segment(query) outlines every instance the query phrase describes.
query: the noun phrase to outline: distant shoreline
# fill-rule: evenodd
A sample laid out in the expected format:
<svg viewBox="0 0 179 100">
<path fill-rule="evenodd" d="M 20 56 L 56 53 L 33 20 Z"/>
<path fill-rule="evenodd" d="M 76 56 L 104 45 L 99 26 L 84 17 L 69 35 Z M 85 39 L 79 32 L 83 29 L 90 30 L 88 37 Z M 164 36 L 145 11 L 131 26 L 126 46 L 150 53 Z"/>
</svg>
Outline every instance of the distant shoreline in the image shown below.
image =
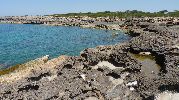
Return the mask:
<svg viewBox="0 0 179 100">
<path fill-rule="evenodd" d="M 122 99 L 126 99 L 137 98 L 138 100 L 142 100 L 147 99 L 154 100 L 154 98 L 160 98 L 164 96 L 172 98 L 178 96 L 178 83 L 179 71 L 178 66 L 179 56 L 179 29 L 174 26 L 178 26 L 178 20 L 169 18 L 164 20 L 158 19 L 145 19 L 139 18 L 135 19 L 126 20 L 121 27 L 128 30 L 133 37 L 130 41 L 125 42 L 114 45 L 104 46 L 99 46 L 95 48 L 88 48 L 82 51 L 79 56 L 61 56 L 48 61 L 48 56 L 47 56 L 19 65 L 12 69 L 7 70 L 0 72 L 2 74 L 0 77 L 0 99 L 20 99 L 24 97 L 26 99 L 36 98 L 39 99 L 50 99 L 48 98 L 57 99 L 75 99 L 79 100 L 83 99 L 90 100 L 97 99 L 95 100 Z"/>
</svg>

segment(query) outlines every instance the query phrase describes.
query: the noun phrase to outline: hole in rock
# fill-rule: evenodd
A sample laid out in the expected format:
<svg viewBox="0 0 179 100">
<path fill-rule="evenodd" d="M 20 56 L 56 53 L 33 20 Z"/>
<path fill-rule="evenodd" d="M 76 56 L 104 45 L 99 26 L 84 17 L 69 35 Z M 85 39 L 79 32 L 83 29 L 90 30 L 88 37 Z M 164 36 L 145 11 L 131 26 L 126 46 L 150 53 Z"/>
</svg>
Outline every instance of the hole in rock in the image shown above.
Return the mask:
<svg viewBox="0 0 179 100">
<path fill-rule="evenodd" d="M 96 69 L 101 72 L 105 71 L 101 68 Z"/>
<path fill-rule="evenodd" d="M 156 62 L 160 67 L 161 65 L 161 67 L 160 71 L 164 73 L 168 73 L 167 72 L 165 64 L 165 56 L 160 54 L 155 54 L 154 52 Z"/>
<path fill-rule="evenodd" d="M 129 68 L 125 68 L 122 72 L 124 72 L 135 73 L 140 72 L 140 69 Z"/>
<path fill-rule="evenodd" d="M 32 77 L 28 78 L 28 80 L 33 81 L 38 81 L 44 77 L 46 77 L 52 75 L 48 72 L 46 73 L 41 74 L 37 77 Z"/>
<path fill-rule="evenodd" d="M 37 85 L 27 85 L 22 88 L 19 88 L 18 93 L 19 91 L 23 91 L 26 90 L 24 91 L 34 90 L 38 90 L 39 88 L 39 86 Z"/>
<path fill-rule="evenodd" d="M 81 53 L 81 57 L 85 58 L 86 60 L 87 58 L 87 54 L 83 53 L 82 55 Z"/>
<path fill-rule="evenodd" d="M 82 93 L 85 94 L 89 91 L 91 90 L 82 90 Z"/>
<path fill-rule="evenodd" d="M 179 94 L 179 84 L 175 84 L 173 85 L 161 85 L 158 89 L 163 92 L 164 91 L 171 91 L 178 92 Z"/>
<path fill-rule="evenodd" d="M 92 61 L 94 62 L 90 62 L 89 65 L 94 66 L 98 64 L 100 62 Z"/>
<path fill-rule="evenodd" d="M 114 65 L 115 66 L 120 66 L 124 64 L 121 64 L 116 61 L 115 62 L 115 58 L 114 60 L 112 56 L 108 61 L 110 63 Z"/>
<path fill-rule="evenodd" d="M 116 79 L 120 78 L 120 75 L 117 74 L 113 72 L 111 73 L 109 73 L 105 76 L 110 76 Z"/>
<path fill-rule="evenodd" d="M 11 91 L 7 91 L 3 94 L 11 94 Z"/>
<path fill-rule="evenodd" d="M 160 64 L 159 66 L 155 60 L 155 57 L 151 55 L 146 55 L 136 54 L 130 53 L 132 56 L 133 57 L 137 60 L 139 61 L 142 66 L 141 67 L 141 72 L 145 73 L 145 75 L 153 77 L 152 76 L 159 74 L 161 69 Z"/>
<path fill-rule="evenodd" d="M 162 73 L 166 73 L 167 72 L 166 69 L 164 62 L 165 62 L 165 58 L 164 55 L 158 55 L 157 53 L 153 52 L 150 50 L 149 51 L 135 50 L 132 48 L 130 48 L 129 53 L 130 55 L 141 63 L 142 67 L 141 66 L 141 71 L 145 73 L 148 76 L 153 76 L 158 74 L 162 72 Z M 140 54 L 142 52 L 145 54 Z"/>
<path fill-rule="evenodd" d="M 65 92 L 68 92 L 69 90 L 70 89 L 65 89 Z"/>
<path fill-rule="evenodd" d="M 73 66 L 70 64 L 66 64 L 66 66 L 65 64 L 63 68 L 70 69 L 72 69 Z"/>
<path fill-rule="evenodd" d="M 59 72 L 58 75 L 59 76 L 63 74 L 62 72 Z"/>
</svg>

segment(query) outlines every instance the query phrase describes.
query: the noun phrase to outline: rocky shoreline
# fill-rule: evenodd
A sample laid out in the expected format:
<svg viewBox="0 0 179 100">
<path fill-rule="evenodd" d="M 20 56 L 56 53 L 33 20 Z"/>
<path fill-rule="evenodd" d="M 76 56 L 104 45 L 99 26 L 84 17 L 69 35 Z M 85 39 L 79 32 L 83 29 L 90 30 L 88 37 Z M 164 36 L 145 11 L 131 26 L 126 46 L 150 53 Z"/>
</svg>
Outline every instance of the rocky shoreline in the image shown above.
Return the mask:
<svg viewBox="0 0 179 100">
<path fill-rule="evenodd" d="M 167 23 L 163 24 L 155 22 L 154 23 L 152 19 L 142 20 L 144 18 L 133 19 L 127 19 L 120 25 L 119 29 L 126 29 L 133 37 L 129 42 L 113 45 L 105 46 L 101 46 L 94 48 L 88 48 L 81 52 L 80 56 L 75 56 L 71 57 L 67 56 L 60 56 L 59 58 L 55 58 L 51 60 L 48 60 L 48 56 L 35 60 L 25 64 L 20 65 L 19 69 L 16 70 L 8 74 L 4 74 L 0 76 L 0 99 L 5 100 L 11 99 L 15 100 L 19 99 L 30 100 L 77 100 L 81 99 L 88 100 L 155 100 L 167 100 L 173 98 L 173 100 L 177 100 L 179 96 L 179 29 L 176 24 Z"/>
<path fill-rule="evenodd" d="M 127 18 L 109 17 L 101 17 L 93 18 L 86 16 L 76 16 L 64 17 L 46 16 L 7 16 L 5 17 L 0 17 L 0 23 L 4 23 L 19 24 L 38 24 L 56 26 L 76 26 L 86 28 L 95 28 L 100 29 L 115 30 L 119 30 L 123 29 L 123 30 L 127 28 L 126 26 L 124 28 L 123 25 L 125 25 L 129 26 L 132 24 L 130 23 L 122 24 L 130 20 L 136 21 L 153 23 L 157 24 L 161 26 L 170 26 L 179 25 L 179 18 L 177 17 L 152 17 L 134 18 Z M 144 26 L 143 24 L 142 27 Z"/>
</svg>

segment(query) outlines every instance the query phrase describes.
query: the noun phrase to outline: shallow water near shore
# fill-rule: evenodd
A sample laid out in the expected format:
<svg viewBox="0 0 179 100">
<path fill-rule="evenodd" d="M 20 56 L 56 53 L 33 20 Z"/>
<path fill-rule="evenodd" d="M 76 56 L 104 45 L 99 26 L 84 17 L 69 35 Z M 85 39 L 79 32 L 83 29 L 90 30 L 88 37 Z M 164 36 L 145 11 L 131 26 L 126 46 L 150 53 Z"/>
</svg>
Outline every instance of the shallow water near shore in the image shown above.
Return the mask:
<svg viewBox="0 0 179 100">
<path fill-rule="evenodd" d="M 150 77 L 155 77 L 156 75 L 160 73 L 161 67 L 156 63 L 155 58 L 154 56 L 150 55 L 146 55 L 136 54 L 130 53 L 134 58 L 140 62 L 142 66 L 141 67 L 141 72 L 143 72 L 146 76 L 152 78 Z"/>
<path fill-rule="evenodd" d="M 0 69 L 2 69 L 29 61 L 43 56 L 48 55 L 52 58 L 58 57 L 60 55 L 64 55 L 75 56 L 79 55 L 82 50 L 86 48 L 95 47 L 99 45 L 107 45 L 114 44 L 126 41 L 128 41 L 131 37 L 125 34 L 120 31 L 110 31 L 94 29 L 87 29 L 76 27 L 53 26 L 35 25 L 12 24 L 0 24 Z"/>
</svg>

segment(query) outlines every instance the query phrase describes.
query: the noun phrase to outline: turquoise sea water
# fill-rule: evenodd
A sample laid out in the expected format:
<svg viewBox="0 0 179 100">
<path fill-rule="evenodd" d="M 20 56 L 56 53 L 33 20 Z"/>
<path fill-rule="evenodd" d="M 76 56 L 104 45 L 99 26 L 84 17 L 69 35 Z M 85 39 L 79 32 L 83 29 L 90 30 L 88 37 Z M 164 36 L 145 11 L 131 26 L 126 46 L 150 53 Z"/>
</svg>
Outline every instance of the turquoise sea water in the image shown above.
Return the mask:
<svg viewBox="0 0 179 100">
<path fill-rule="evenodd" d="M 33 25 L 10 24 L 0 24 L 0 69 L 8 67 L 14 65 L 27 62 L 27 61 L 35 59 L 46 55 L 50 55 L 51 58 L 57 57 L 60 55 L 69 55 L 73 56 L 75 55 L 79 55 L 82 50 L 86 48 L 93 47 L 100 45 L 106 45 L 113 44 L 126 41 L 130 39 L 131 38 L 127 35 L 119 31 L 108 31 L 104 30 L 92 29 L 85 29 L 77 27 L 71 27 L 55 26 Z M 119 34 L 117 35 L 113 35 L 115 34 L 112 34 L 117 32 Z"/>
</svg>

